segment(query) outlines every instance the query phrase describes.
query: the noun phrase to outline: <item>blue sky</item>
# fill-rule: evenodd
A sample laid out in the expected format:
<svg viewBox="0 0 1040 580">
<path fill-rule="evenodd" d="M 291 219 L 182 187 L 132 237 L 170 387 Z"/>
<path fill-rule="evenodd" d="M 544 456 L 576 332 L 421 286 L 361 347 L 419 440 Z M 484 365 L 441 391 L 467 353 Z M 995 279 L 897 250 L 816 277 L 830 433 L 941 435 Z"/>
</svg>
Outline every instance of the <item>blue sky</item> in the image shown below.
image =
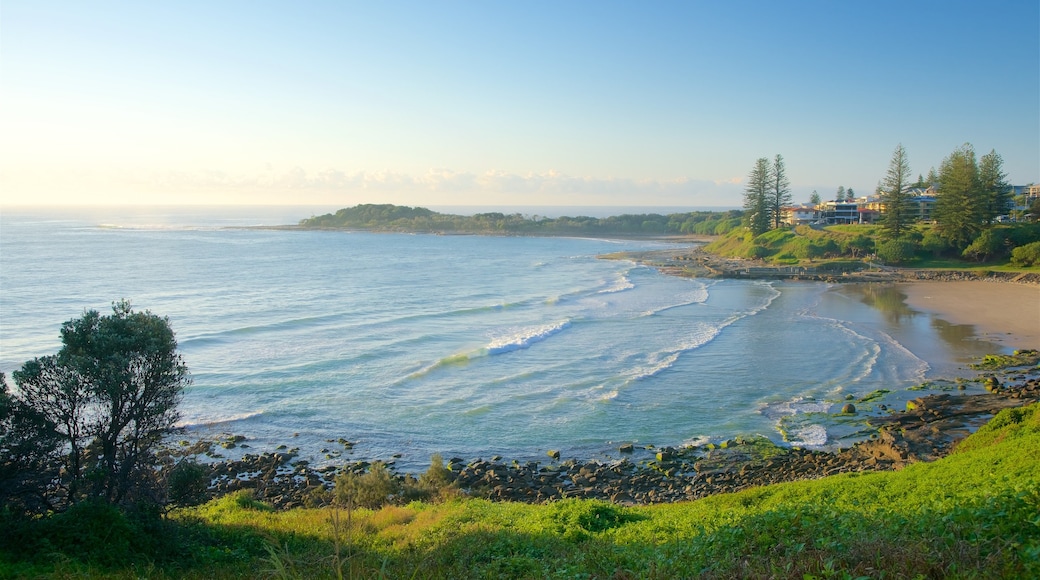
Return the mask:
<svg viewBox="0 0 1040 580">
<path fill-rule="evenodd" d="M 0 203 L 78 204 L 317 204 L 337 207 L 369 202 L 420 205 L 542 206 L 547 205 L 740 206 L 743 182 L 758 157 L 784 156 L 796 201 L 806 201 L 814 189 L 826 198 L 840 186 L 870 194 L 885 174 L 893 149 L 902 143 L 916 175 L 925 173 L 963 143 L 1001 154 L 1010 182 L 1040 182 L 1040 8 L 1035 0 L 983 2 L 974 1 L 494 2 L 68 2 L 4 0 L 0 10 Z"/>
</svg>

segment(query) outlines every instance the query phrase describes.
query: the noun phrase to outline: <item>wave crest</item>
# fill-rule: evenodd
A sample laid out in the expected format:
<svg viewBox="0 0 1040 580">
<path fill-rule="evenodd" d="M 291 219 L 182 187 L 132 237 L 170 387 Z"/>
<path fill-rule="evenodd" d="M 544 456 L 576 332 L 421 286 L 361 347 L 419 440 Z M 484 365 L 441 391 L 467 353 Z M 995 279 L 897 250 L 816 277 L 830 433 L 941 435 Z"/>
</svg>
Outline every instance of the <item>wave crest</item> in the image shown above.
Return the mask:
<svg viewBox="0 0 1040 580">
<path fill-rule="evenodd" d="M 556 323 L 519 329 L 509 334 L 494 338 L 484 349 L 488 354 L 499 354 L 527 348 L 533 344 L 546 339 L 561 332 L 570 326 L 570 321 L 566 320 Z"/>
</svg>

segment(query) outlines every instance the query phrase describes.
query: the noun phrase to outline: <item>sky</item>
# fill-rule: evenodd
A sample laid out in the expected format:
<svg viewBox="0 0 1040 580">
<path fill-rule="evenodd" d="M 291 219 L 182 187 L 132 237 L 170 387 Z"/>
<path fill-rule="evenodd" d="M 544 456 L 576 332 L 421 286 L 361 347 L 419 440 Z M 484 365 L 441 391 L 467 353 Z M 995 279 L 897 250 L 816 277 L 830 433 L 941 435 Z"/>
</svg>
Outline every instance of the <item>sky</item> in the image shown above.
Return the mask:
<svg viewBox="0 0 1040 580">
<path fill-rule="evenodd" d="M 981 155 L 995 149 L 1012 184 L 1040 182 L 1040 1 L 935 0 L 850 2 L 814 0 L 493 2 L 211 1 L 144 2 L 5 0 L 0 5 L 0 205 L 43 204 L 266 204 L 350 206 L 360 203 L 512 207 L 558 205 L 740 207 L 747 176 L 758 158 L 783 155 L 795 202 L 807 202 L 813 190 L 828 200 L 839 186 L 870 195 L 884 176 L 895 147 L 904 145 L 915 179 L 967 142 Z"/>
</svg>

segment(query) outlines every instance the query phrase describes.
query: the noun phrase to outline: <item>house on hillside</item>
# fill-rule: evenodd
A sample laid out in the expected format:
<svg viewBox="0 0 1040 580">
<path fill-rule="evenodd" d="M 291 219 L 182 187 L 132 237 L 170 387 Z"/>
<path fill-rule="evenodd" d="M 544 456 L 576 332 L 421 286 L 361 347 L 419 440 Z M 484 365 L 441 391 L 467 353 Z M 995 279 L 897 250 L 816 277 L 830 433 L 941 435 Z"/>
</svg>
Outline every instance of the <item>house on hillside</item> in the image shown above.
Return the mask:
<svg viewBox="0 0 1040 580">
<path fill-rule="evenodd" d="M 782 219 L 784 223 L 793 226 L 809 224 L 818 220 L 818 212 L 815 205 L 807 204 L 782 208 L 783 212 Z"/>
<path fill-rule="evenodd" d="M 860 223 L 860 216 L 858 203 L 854 201 L 827 201 L 820 204 L 819 220 L 829 225 L 842 224 L 853 224 Z"/>
</svg>

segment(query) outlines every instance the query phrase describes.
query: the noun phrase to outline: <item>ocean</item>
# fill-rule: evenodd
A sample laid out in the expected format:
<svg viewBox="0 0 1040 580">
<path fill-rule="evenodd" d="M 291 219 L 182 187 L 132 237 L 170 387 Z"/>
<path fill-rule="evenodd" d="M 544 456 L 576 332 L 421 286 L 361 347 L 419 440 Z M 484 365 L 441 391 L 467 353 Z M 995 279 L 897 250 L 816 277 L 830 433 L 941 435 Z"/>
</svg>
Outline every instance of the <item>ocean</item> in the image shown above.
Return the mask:
<svg viewBox="0 0 1040 580">
<path fill-rule="evenodd" d="M 898 393 L 922 382 L 957 376 L 972 358 L 1005 349 L 976 339 L 971 330 L 907 308 L 894 288 L 802 282 L 688 279 L 669 276 L 632 262 L 598 259 L 607 252 L 669 248 L 672 242 L 567 238 L 414 235 L 263 229 L 250 226 L 292 224 L 329 208 L 257 207 L 197 208 L 4 208 L 0 215 L 0 368 L 8 377 L 26 361 L 60 349 L 59 326 L 90 308 L 109 313 L 112 301 L 129 298 L 136 308 L 168 317 L 194 381 L 183 399 L 180 438 L 192 440 L 231 434 L 246 436 L 246 447 L 223 452 L 227 455 L 273 450 L 284 443 L 315 464 L 361 459 L 394 460 L 399 469 L 420 471 L 432 455 L 545 461 L 550 448 L 568 458 L 615 460 L 621 443 L 661 446 L 724 440 L 741 435 L 761 435 L 785 444 L 824 448 L 845 445 L 859 436 L 860 421 L 833 416 L 845 401 L 882 389 Z M 355 444 L 349 452 L 335 441 L 342 438 Z"/>
</svg>

